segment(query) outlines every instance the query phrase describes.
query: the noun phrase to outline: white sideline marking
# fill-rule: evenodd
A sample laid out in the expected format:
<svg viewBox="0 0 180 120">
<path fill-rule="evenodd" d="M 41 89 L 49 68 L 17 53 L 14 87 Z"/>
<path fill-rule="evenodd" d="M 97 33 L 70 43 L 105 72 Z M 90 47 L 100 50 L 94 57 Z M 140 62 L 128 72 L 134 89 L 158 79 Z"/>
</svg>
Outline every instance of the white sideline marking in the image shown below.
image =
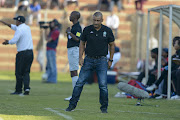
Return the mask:
<svg viewBox="0 0 180 120">
<path fill-rule="evenodd" d="M 145 112 L 140 112 L 128 111 L 119 111 L 117 112 L 129 113 L 133 113 L 146 114 L 164 114 L 162 113 L 157 113 Z"/>
<path fill-rule="evenodd" d="M 63 117 L 68 120 L 73 120 L 73 118 L 72 117 L 59 112 L 59 111 L 54 110 L 51 108 L 44 108 L 47 110 L 57 114 L 58 115 Z"/>
<path fill-rule="evenodd" d="M 9 89 L 8 91 L 10 92 L 14 92 L 14 91 Z"/>
<path fill-rule="evenodd" d="M 2 120 L 4 119 L 0 117 L 0 120 Z"/>
</svg>

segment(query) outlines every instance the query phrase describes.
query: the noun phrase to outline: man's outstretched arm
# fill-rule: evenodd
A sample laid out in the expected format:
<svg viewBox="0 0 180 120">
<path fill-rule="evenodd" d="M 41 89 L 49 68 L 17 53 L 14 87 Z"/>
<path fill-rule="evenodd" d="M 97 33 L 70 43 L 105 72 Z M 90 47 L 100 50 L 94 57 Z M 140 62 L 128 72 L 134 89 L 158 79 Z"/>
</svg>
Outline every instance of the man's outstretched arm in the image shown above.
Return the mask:
<svg viewBox="0 0 180 120">
<path fill-rule="evenodd" d="M 0 22 L 4 24 L 5 25 L 6 25 L 11 28 L 11 24 L 9 24 L 1 20 L 0 21 Z"/>
</svg>

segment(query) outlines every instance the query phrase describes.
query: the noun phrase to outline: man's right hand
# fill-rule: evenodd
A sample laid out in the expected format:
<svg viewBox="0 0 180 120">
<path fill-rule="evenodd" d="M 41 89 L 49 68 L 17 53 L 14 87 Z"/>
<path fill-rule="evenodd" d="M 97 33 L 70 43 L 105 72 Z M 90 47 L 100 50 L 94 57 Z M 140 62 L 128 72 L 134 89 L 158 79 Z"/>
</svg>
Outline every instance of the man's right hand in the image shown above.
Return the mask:
<svg viewBox="0 0 180 120">
<path fill-rule="evenodd" d="M 1 44 L 6 45 L 10 43 L 8 42 L 10 41 L 6 40 Z"/>
<path fill-rule="evenodd" d="M 84 62 L 84 59 L 83 58 L 79 58 L 79 65 L 82 66 L 83 66 Z"/>
</svg>

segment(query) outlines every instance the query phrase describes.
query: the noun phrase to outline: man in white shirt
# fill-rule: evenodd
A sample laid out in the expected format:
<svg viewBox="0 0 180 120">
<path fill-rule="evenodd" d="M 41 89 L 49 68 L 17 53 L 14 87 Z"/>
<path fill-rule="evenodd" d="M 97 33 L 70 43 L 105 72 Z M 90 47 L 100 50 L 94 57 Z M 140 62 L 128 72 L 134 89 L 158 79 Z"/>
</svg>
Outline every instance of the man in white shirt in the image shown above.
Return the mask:
<svg viewBox="0 0 180 120">
<path fill-rule="evenodd" d="M 16 83 L 15 92 L 11 93 L 11 95 L 17 95 L 22 94 L 22 87 L 24 84 L 24 95 L 29 95 L 30 89 L 29 85 L 30 83 L 30 79 L 29 75 L 31 66 L 33 61 L 33 44 L 31 32 L 30 27 L 25 24 L 25 19 L 23 16 L 19 16 L 13 19 L 16 20 L 16 25 L 6 23 L 6 22 L 0 20 L 0 22 L 8 26 L 15 31 L 14 37 L 10 40 L 6 40 L 1 44 L 5 45 L 12 44 L 16 44 L 17 48 L 16 61 L 15 73 L 16 77 Z"/>
<path fill-rule="evenodd" d="M 118 36 L 118 29 L 120 21 L 119 22 L 119 17 L 115 14 L 113 12 L 113 10 L 109 16 L 107 16 L 106 25 L 112 29 L 114 33 L 115 38 L 119 37 Z"/>
</svg>

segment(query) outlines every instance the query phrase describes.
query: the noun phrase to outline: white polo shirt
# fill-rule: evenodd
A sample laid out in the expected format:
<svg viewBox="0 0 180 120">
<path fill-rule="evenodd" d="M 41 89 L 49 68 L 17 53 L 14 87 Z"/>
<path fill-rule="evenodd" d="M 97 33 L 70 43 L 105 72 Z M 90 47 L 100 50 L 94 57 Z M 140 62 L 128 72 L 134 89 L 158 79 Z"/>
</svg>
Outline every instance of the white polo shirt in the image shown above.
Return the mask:
<svg viewBox="0 0 180 120">
<path fill-rule="evenodd" d="M 9 44 L 16 44 L 17 48 L 17 50 L 18 52 L 28 50 L 33 50 L 33 44 L 31 32 L 30 27 L 28 26 L 24 23 L 18 26 L 11 24 L 11 29 L 15 30 L 15 34 L 13 38 L 10 40 L 9 39 Z"/>
</svg>

